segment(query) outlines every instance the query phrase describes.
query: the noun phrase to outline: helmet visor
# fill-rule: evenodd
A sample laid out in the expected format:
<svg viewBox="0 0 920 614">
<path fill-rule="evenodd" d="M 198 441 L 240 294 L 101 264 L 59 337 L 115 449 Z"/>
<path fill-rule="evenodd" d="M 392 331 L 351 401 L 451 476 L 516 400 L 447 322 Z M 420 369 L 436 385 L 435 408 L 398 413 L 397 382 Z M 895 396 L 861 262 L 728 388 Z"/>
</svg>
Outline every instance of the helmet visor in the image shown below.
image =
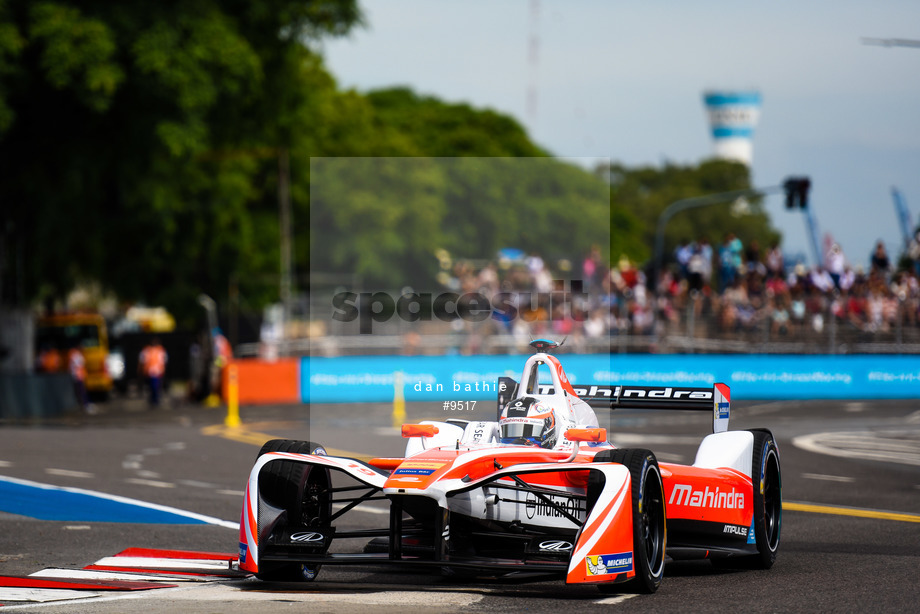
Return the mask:
<svg viewBox="0 0 920 614">
<path fill-rule="evenodd" d="M 532 420 L 524 422 L 524 420 L 501 424 L 501 443 L 506 444 L 514 443 L 522 439 L 538 445 L 542 444 L 542 436 L 544 428 L 544 420 Z"/>
</svg>

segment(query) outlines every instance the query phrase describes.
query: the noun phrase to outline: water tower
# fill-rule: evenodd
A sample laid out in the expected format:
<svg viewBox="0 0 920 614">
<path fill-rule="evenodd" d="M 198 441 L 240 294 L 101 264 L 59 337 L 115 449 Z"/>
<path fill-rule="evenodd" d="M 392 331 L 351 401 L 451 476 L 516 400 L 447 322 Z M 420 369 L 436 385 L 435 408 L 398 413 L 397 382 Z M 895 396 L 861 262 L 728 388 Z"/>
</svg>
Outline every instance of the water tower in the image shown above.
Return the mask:
<svg viewBox="0 0 920 614">
<path fill-rule="evenodd" d="M 708 91 L 703 94 L 715 147 L 715 156 L 722 158 L 738 161 L 750 166 L 752 159 L 752 136 L 759 116 L 761 104 L 761 94 L 756 91 Z"/>
</svg>

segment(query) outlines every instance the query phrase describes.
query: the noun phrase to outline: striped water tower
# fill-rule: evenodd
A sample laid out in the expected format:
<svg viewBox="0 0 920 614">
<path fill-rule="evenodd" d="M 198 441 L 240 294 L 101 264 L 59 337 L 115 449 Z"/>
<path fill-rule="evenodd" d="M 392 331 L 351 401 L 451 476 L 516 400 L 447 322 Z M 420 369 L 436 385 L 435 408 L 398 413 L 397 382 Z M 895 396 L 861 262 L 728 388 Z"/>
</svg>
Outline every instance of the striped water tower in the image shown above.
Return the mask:
<svg viewBox="0 0 920 614">
<path fill-rule="evenodd" d="M 704 93 L 704 101 L 706 106 L 715 147 L 715 155 L 721 158 L 738 161 L 750 166 L 752 160 L 752 140 L 754 128 L 759 117 L 761 104 L 761 94 L 756 91 L 710 91 Z"/>
</svg>

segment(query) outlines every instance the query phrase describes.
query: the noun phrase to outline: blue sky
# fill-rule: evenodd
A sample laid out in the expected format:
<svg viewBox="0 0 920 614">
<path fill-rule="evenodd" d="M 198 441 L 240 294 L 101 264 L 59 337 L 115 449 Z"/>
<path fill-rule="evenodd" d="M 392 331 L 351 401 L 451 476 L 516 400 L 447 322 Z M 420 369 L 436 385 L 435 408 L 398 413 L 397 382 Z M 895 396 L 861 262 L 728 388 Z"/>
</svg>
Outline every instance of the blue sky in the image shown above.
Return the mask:
<svg viewBox="0 0 920 614">
<path fill-rule="evenodd" d="M 843 1 L 777 0 L 767 3 L 652 0 L 645 2 L 590 0 L 360 0 L 369 24 L 346 38 L 323 44 L 328 65 L 343 87 L 362 90 L 406 84 L 418 92 L 498 110 L 518 118 L 538 143 L 560 157 L 609 158 L 629 166 L 696 163 L 713 153 L 701 94 L 707 89 L 759 89 L 764 101 L 754 140 L 753 178 L 756 186 L 777 185 L 788 175 L 809 175 L 813 183 L 811 203 L 822 234 L 832 233 L 854 266 L 866 266 L 871 248 L 881 238 L 893 255 L 900 251 L 901 239 L 890 192 L 893 185 L 903 192 L 916 227 L 920 212 L 920 48 L 865 46 L 863 37 L 920 39 L 920 2 L 903 0 Z M 774 225 L 783 232 L 785 252 L 810 254 L 802 214 L 787 212 L 779 195 L 766 200 Z M 538 40 L 535 63 L 530 52 L 532 39 Z"/>
</svg>

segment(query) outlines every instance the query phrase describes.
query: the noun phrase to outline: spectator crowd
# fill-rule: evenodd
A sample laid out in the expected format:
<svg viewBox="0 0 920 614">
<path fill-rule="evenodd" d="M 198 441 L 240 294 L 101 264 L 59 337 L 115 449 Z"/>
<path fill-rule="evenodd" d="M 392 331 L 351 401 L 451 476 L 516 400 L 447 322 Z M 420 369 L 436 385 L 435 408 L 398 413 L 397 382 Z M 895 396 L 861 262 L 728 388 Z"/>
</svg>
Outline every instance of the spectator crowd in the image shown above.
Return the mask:
<svg viewBox="0 0 920 614">
<path fill-rule="evenodd" d="M 685 334 L 692 317 L 697 333 L 713 338 L 744 339 L 756 334 L 758 339 L 797 341 L 828 333 L 829 328 L 866 337 L 917 327 L 920 314 L 920 228 L 913 242 L 906 250 L 899 269 L 880 240 L 865 261 L 850 261 L 838 243 L 827 244 L 823 266 L 806 267 L 802 262 L 788 263 L 778 242 L 763 248 L 754 240 L 746 244 L 731 232 L 715 247 L 705 238 L 680 243 L 658 273 L 653 264 L 641 268 L 624 256 L 609 268 L 595 246 L 579 263 L 558 262 L 552 271 L 539 254 L 521 255 L 514 259 L 500 259 L 476 266 L 466 261 L 455 262 L 445 285 L 457 293 L 478 293 L 492 300 L 500 293 L 513 297 L 516 317 L 492 319 L 481 324 L 454 323 L 472 334 L 466 352 L 481 351 L 486 336 L 507 333 L 524 342 L 540 336 L 568 337 L 574 346 L 611 335 Z M 572 285 L 571 279 L 581 280 L 581 288 Z"/>
</svg>

